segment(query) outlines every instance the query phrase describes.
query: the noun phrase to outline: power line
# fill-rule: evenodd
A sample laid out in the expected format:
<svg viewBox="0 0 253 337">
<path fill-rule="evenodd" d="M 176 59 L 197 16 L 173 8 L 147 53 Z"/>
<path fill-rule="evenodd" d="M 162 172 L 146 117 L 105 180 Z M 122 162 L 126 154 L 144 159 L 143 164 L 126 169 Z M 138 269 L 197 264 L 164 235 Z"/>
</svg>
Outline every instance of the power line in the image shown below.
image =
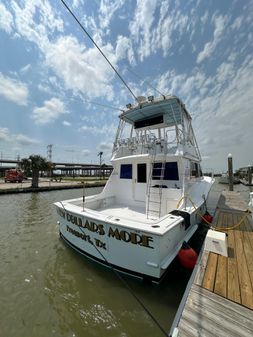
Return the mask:
<svg viewBox="0 0 253 337">
<path fill-rule="evenodd" d="M 125 81 L 119 73 L 106 56 L 94 40 L 81 23 L 76 16 L 71 10 L 65 2 L 64 0 L 60 0 L 65 7 L 75 20 L 83 31 L 88 37 L 100 52 L 120 79 L 135 99 L 137 102 L 137 98 L 133 92 Z"/>
</svg>

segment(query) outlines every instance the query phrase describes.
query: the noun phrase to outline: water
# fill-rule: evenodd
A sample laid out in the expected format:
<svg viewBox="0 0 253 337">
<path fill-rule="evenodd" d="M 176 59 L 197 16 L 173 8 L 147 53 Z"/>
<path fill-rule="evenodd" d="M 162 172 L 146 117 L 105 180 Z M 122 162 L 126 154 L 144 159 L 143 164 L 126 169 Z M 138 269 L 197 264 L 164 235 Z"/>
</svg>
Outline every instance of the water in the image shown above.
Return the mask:
<svg viewBox="0 0 253 337">
<path fill-rule="evenodd" d="M 81 256 L 63 243 L 59 237 L 56 214 L 53 204 L 55 201 L 82 196 L 82 190 L 68 190 L 34 194 L 5 195 L 0 197 L 0 250 L 1 254 L 0 267 L 0 337 L 45 337 L 54 336 L 79 337 L 83 336 L 124 337 L 158 337 L 163 335 L 147 314 L 132 295 L 119 280 L 112 271 Z M 135 293 L 156 318 L 166 331 L 169 330 L 188 280 L 190 273 L 180 268 L 174 268 L 167 276 L 161 285 L 157 286 L 143 283 L 135 279 L 127 278 L 127 281 Z M 214 206 L 220 190 L 224 189 L 224 185 L 215 184 L 208 204 Z M 98 193 L 99 189 L 86 189 L 87 194 Z M 238 186 L 245 191 L 245 198 L 249 190 L 243 186 Z"/>
</svg>

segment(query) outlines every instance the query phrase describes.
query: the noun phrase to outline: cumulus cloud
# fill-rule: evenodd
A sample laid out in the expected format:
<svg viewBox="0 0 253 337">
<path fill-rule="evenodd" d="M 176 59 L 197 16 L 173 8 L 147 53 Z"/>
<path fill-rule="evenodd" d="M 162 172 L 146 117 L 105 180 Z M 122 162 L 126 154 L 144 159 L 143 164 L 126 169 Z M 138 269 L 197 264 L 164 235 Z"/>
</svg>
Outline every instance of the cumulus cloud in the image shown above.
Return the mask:
<svg viewBox="0 0 253 337">
<path fill-rule="evenodd" d="M 112 18 L 117 10 L 123 5 L 125 1 L 123 0 L 104 0 L 100 1 L 99 15 L 100 25 L 101 29 L 104 29 L 108 27 Z"/>
<path fill-rule="evenodd" d="M 133 65 L 136 63 L 135 60 L 134 53 L 131 40 L 130 38 L 120 35 L 117 37 L 116 48 L 116 54 L 117 60 L 123 59 L 127 56 L 129 63 Z"/>
<path fill-rule="evenodd" d="M 132 36 L 136 43 L 140 43 L 138 51 L 140 55 L 140 59 L 142 60 L 146 57 L 150 55 L 151 49 L 152 31 L 152 27 L 154 20 L 154 15 L 157 4 L 157 0 L 152 0 L 142 1 L 137 1 L 137 6 L 135 12 L 134 19 L 130 22 L 129 27 Z"/>
<path fill-rule="evenodd" d="M 7 33 L 11 33 L 13 28 L 13 18 L 12 14 L 8 11 L 4 5 L 0 3 L 0 29 L 2 29 Z"/>
<path fill-rule="evenodd" d="M 112 99 L 113 95 L 113 91 L 110 82 L 114 74 L 109 66 L 96 48 L 86 49 L 85 45 L 79 43 L 77 39 L 72 36 L 62 36 L 54 43 L 48 45 L 45 51 L 46 64 L 53 69 L 58 76 L 64 80 L 65 86 L 67 89 L 71 89 L 75 91 L 80 91 L 85 94 L 94 97 L 105 96 L 109 99 Z M 112 61 L 115 60 L 112 47 L 109 45 L 105 45 L 103 50 L 109 57 Z"/>
<path fill-rule="evenodd" d="M 66 113 L 64 103 L 60 100 L 54 97 L 49 100 L 45 101 L 43 106 L 34 108 L 32 115 L 32 119 L 34 120 L 36 124 L 44 125 L 54 121 L 60 117 L 61 115 Z"/>
<path fill-rule="evenodd" d="M 214 26 L 215 26 L 214 30 L 213 37 L 212 41 L 207 42 L 204 47 L 202 51 L 198 54 L 197 59 L 197 63 L 201 63 L 204 59 L 209 58 L 214 51 L 216 47 L 221 40 L 222 38 L 222 34 L 225 28 L 227 20 L 227 17 L 225 16 L 220 15 L 218 16 L 214 16 Z"/>
<path fill-rule="evenodd" d="M 28 91 L 26 84 L 13 78 L 11 78 L 0 73 L 0 95 L 4 97 L 6 99 L 15 103 L 19 105 L 27 105 Z"/>
</svg>

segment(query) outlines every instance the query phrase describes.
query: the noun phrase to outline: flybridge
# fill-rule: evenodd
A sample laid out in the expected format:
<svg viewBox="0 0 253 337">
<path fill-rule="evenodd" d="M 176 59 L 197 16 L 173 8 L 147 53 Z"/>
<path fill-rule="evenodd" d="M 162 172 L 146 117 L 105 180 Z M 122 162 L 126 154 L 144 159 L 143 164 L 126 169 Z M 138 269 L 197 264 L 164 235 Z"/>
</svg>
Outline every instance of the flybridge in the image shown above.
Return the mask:
<svg viewBox="0 0 253 337">
<path fill-rule="evenodd" d="M 133 125 L 135 129 L 149 126 L 153 126 L 157 124 L 162 124 L 163 127 L 168 127 L 180 124 L 183 124 L 183 120 L 186 116 L 186 119 L 191 120 L 191 117 L 188 112 L 185 108 L 183 103 L 175 96 L 169 96 L 159 99 L 154 100 L 152 96 L 150 100 L 146 100 L 145 98 L 136 105 L 132 106 L 131 104 L 127 105 L 128 109 L 122 113 L 119 117 L 123 120 Z"/>
<path fill-rule="evenodd" d="M 128 104 L 126 109 L 119 117 L 120 121 L 113 148 L 113 159 L 132 155 L 161 153 L 164 157 L 169 154 L 179 154 L 179 152 L 184 155 L 193 158 L 199 162 L 201 158 L 191 123 L 192 118 L 179 98 L 175 96 L 166 96 L 154 99 L 153 95 L 147 99 L 142 96 L 138 98 L 138 103 L 134 105 Z"/>
</svg>

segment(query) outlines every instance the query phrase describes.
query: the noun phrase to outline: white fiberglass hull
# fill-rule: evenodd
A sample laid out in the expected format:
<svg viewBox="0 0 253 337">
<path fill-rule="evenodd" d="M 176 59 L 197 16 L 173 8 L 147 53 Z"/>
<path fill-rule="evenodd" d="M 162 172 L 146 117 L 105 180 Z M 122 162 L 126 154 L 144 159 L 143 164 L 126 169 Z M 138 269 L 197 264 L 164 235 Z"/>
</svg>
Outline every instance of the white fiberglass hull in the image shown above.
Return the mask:
<svg viewBox="0 0 253 337">
<path fill-rule="evenodd" d="M 184 219 L 180 216 L 169 216 L 174 219 L 163 234 L 149 231 L 144 231 L 90 218 L 80 213 L 73 213 L 62 207 L 60 203 L 56 203 L 58 213 L 59 217 L 60 235 L 69 245 L 80 253 L 85 255 L 101 263 L 108 265 L 121 271 L 127 273 L 140 277 L 145 277 L 158 282 L 164 274 L 171 263 L 178 253 L 184 241 L 188 241 L 197 229 L 197 225 L 194 223 L 185 229 Z M 194 213 L 191 218 L 196 218 Z"/>
</svg>

